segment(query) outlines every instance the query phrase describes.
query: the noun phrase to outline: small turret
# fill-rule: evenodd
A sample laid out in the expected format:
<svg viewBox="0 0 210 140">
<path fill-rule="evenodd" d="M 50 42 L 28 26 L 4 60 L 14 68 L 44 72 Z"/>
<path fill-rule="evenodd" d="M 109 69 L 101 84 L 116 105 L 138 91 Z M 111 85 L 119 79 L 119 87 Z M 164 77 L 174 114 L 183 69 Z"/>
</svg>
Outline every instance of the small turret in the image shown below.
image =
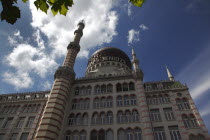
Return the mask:
<svg viewBox="0 0 210 140">
<path fill-rule="evenodd" d="M 170 72 L 167 66 L 166 65 L 167 76 L 168 74 L 168 79 L 171 81 L 175 81 L 173 76 Z"/>
</svg>

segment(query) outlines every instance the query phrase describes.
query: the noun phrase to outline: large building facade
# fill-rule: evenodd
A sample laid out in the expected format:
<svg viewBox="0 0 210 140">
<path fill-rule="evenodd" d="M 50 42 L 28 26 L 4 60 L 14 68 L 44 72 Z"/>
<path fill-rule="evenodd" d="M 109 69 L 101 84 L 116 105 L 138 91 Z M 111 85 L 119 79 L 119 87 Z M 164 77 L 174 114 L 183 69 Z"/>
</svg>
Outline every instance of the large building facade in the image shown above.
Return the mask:
<svg viewBox="0 0 210 140">
<path fill-rule="evenodd" d="M 85 26 L 83 22 L 79 22 L 78 29 L 73 33 L 75 34 L 74 41 L 69 44 L 67 48 L 67 54 L 62 66 L 57 69 L 54 76 L 55 79 L 51 91 L 46 91 L 26 93 L 4 94 L 0 94 L 0 140 L 30 140 L 34 139 L 39 140 L 210 140 L 210 137 L 203 121 L 188 90 L 188 87 L 175 80 L 167 67 L 168 80 L 161 81 L 143 82 L 143 73 L 139 65 L 139 62 L 133 49 L 132 50 L 132 62 L 124 52 L 119 49 L 112 47 L 105 47 L 95 52 L 89 59 L 85 75 L 83 78 L 75 79 L 74 65 L 76 57 L 80 49 L 79 43 L 83 34 L 83 30 Z"/>
</svg>

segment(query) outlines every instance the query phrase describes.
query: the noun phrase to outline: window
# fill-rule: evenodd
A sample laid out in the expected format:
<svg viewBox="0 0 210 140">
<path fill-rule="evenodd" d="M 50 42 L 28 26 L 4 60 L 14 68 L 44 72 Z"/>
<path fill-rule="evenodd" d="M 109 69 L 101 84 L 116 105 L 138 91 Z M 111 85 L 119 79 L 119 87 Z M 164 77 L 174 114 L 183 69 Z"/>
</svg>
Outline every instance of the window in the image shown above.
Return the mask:
<svg viewBox="0 0 210 140">
<path fill-rule="evenodd" d="M 80 140 L 86 140 L 86 134 L 87 136 L 86 131 L 82 131 L 80 134 Z"/>
<path fill-rule="evenodd" d="M 185 109 L 190 109 L 190 107 L 189 103 L 187 99 L 183 99 L 184 110 Z"/>
<path fill-rule="evenodd" d="M 155 139 L 156 140 L 166 140 L 164 129 L 163 127 L 155 127 L 154 129 L 154 133 L 155 137 L 154 135 Z"/>
<path fill-rule="evenodd" d="M 25 118 L 26 117 L 20 117 L 18 120 L 16 127 L 17 128 L 21 128 L 23 125 Z"/>
<path fill-rule="evenodd" d="M 123 106 L 123 103 L 122 96 L 118 96 L 117 99 L 117 106 Z"/>
<path fill-rule="evenodd" d="M 88 125 L 88 114 L 84 114 L 83 117 L 83 125 Z"/>
<path fill-rule="evenodd" d="M 112 124 L 113 122 L 113 116 L 112 112 L 108 112 L 107 115 L 107 122 L 108 124 Z"/>
<path fill-rule="evenodd" d="M 92 124 L 98 124 L 98 118 L 99 118 L 97 113 L 95 113 L 92 118 Z"/>
<path fill-rule="evenodd" d="M 124 105 L 126 106 L 130 105 L 130 101 L 129 96 L 125 95 L 127 96 L 124 96 Z"/>
<path fill-rule="evenodd" d="M 183 123 L 184 121 L 185 128 L 190 128 L 191 127 L 190 120 L 189 120 L 187 115 L 182 115 Z"/>
<path fill-rule="evenodd" d="M 168 127 L 170 132 L 171 140 L 181 140 L 181 136 L 178 129 L 178 126 L 170 126 Z"/>
<path fill-rule="evenodd" d="M 160 112 L 159 114 L 159 109 L 151 109 L 150 111 L 150 115 L 151 121 L 161 121 Z"/>
<path fill-rule="evenodd" d="M 20 140 L 27 140 L 29 133 L 22 133 Z"/>
<path fill-rule="evenodd" d="M 3 126 L 3 128 L 9 128 L 13 119 L 14 118 L 8 118 Z"/>
<path fill-rule="evenodd" d="M 112 130 L 108 130 L 106 133 L 106 140 L 114 140 L 113 135 L 113 131 Z"/>
<path fill-rule="evenodd" d="M 135 109 L 132 113 L 132 121 L 135 122 L 139 122 L 139 115 L 137 111 Z"/>
<path fill-rule="evenodd" d="M 113 89 L 113 86 L 110 84 L 108 84 L 107 87 L 107 92 L 111 93 Z"/>
<path fill-rule="evenodd" d="M 101 90 L 99 85 L 95 86 L 95 94 L 100 94 Z"/>
<path fill-rule="evenodd" d="M 71 140 L 71 132 L 69 130 L 67 133 L 66 131 L 65 140 Z"/>
<path fill-rule="evenodd" d="M 173 113 L 172 108 L 163 108 L 166 120 L 168 121 L 175 120 L 174 114 Z"/>
<path fill-rule="evenodd" d="M 198 127 L 197 118 L 196 120 L 195 116 L 191 114 L 189 117 L 191 124 L 192 127 Z"/>
<path fill-rule="evenodd" d="M 71 114 L 69 118 L 69 122 L 68 123 L 69 125 L 73 125 L 74 123 L 74 114 Z"/>
<path fill-rule="evenodd" d="M 127 140 L 133 140 L 133 134 L 132 129 L 128 129 L 126 132 L 126 136 Z"/>
<path fill-rule="evenodd" d="M 31 128 L 33 124 L 35 117 L 29 117 L 28 121 L 26 125 L 26 127 Z"/>
<path fill-rule="evenodd" d="M 13 133 L 11 136 L 10 140 L 17 140 L 18 133 Z"/>
<path fill-rule="evenodd" d="M 122 86 L 119 82 L 116 86 L 117 92 L 121 92 L 122 90 Z"/>
<path fill-rule="evenodd" d="M 139 128 L 136 128 L 134 132 L 135 134 L 135 140 L 142 140 L 142 136 L 141 131 Z"/>
<path fill-rule="evenodd" d="M 129 89 L 130 91 L 135 90 L 135 87 L 133 82 L 130 82 L 129 85 Z"/>
<path fill-rule="evenodd" d="M 75 95 L 79 95 L 79 87 L 76 87 L 75 90 Z"/>
<path fill-rule="evenodd" d="M 102 85 L 101 88 L 101 93 L 106 93 L 106 85 Z"/>
<path fill-rule="evenodd" d="M 137 96 L 133 95 L 132 94 L 131 98 L 130 102 L 131 100 L 131 105 L 136 105 L 136 97 Z"/>
<path fill-rule="evenodd" d="M 127 83 L 123 83 L 123 91 L 128 91 L 128 84 Z"/>
<path fill-rule="evenodd" d="M 127 123 L 131 122 L 131 115 L 130 111 L 125 111 L 125 122 Z"/>
<path fill-rule="evenodd" d="M 117 115 L 118 121 L 118 123 L 123 123 L 124 121 L 123 120 L 123 116 L 124 116 L 122 111 L 119 111 Z"/>
<path fill-rule="evenodd" d="M 106 122 L 105 123 L 106 116 L 105 118 L 105 113 L 101 113 L 100 118 L 100 122 L 101 124 L 105 124 Z"/>
<path fill-rule="evenodd" d="M 79 140 L 79 131 L 78 133 L 77 131 L 73 133 L 73 135 L 72 140 Z"/>
<path fill-rule="evenodd" d="M 125 138 L 125 131 L 123 130 L 119 130 L 118 133 L 118 140 L 124 140 Z"/>
<path fill-rule="evenodd" d="M 107 100 L 107 107 L 112 107 L 112 97 L 108 97 Z"/>
</svg>

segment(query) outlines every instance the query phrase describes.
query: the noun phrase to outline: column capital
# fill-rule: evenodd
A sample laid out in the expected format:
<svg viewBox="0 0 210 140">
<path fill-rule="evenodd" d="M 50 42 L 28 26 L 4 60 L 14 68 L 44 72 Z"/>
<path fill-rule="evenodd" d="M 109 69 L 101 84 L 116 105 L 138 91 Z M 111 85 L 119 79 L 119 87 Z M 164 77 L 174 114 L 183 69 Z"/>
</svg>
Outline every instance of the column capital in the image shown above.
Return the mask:
<svg viewBox="0 0 210 140">
<path fill-rule="evenodd" d="M 72 49 L 76 50 L 78 53 L 80 50 L 80 45 L 73 43 L 75 42 L 70 42 L 67 48 L 67 50 Z"/>
<path fill-rule="evenodd" d="M 56 79 L 63 78 L 67 79 L 71 82 L 73 82 L 75 79 L 75 73 L 73 69 L 67 66 L 62 66 L 58 67 L 58 68 L 55 73 L 54 76 L 54 81 Z"/>
</svg>

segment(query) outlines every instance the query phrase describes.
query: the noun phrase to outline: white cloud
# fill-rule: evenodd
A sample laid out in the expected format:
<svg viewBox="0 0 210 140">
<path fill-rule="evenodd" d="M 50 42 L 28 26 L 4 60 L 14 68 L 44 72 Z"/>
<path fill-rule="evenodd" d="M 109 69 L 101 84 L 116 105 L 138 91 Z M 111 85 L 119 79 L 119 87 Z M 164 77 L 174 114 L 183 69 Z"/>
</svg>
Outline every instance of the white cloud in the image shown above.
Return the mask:
<svg viewBox="0 0 210 140">
<path fill-rule="evenodd" d="M 132 7 L 130 6 L 132 6 L 129 2 L 128 7 L 128 16 L 131 16 L 132 12 Z"/>
<path fill-rule="evenodd" d="M 10 72 L 5 72 L 3 75 L 4 81 L 14 86 L 16 90 L 27 88 L 31 87 L 33 84 L 33 82 L 28 73 L 14 72 L 16 73 Z"/>
<path fill-rule="evenodd" d="M 131 44 L 140 40 L 139 34 L 141 33 L 137 30 L 133 29 L 132 29 L 128 31 L 128 38 L 127 36 L 128 40 L 128 44 Z"/>
<path fill-rule="evenodd" d="M 139 26 L 140 28 L 141 29 L 144 31 L 149 29 L 146 25 L 142 24 Z"/>
<path fill-rule="evenodd" d="M 18 43 L 23 41 L 23 37 L 20 35 L 20 31 L 18 30 L 16 30 L 13 35 L 8 37 L 9 44 L 12 46 L 16 46 Z"/>
<path fill-rule="evenodd" d="M 53 51 L 52 55 L 56 58 L 66 55 L 66 48 L 70 41 L 72 41 L 74 35 L 73 33 L 78 23 L 81 19 L 85 19 L 86 26 L 84 30 L 84 35 L 81 40 L 81 50 L 78 57 L 88 57 L 89 51 L 90 49 L 102 44 L 111 42 L 114 36 L 117 35 L 116 28 L 118 17 L 117 12 L 112 10 L 113 5 L 112 4 L 112 0 L 105 1 L 107 2 L 102 4 L 101 0 L 76 0 L 72 8 L 70 8 L 68 14 L 65 16 L 59 15 L 53 16 L 50 12 L 46 14 L 40 11 L 38 11 L 34 5 L 33 0 L 30 0 L 30 7 L 32 14 L 32 21 L 31 25 L 35 28 L 39 30 L 46 35 L 49 40 L 49 44 Z"/>
<path fill-rule="evenodd" d="M 47 80 L 47 81 L 44 82 L 41 86 L 42 86 L 42 90 L 50 90 L 52 86 L 52 83 L 51 82 Z"/>
<path fill-rule="evenodd" d="M 190 92 L 192 96 L 195 100 L 197 100 L 204 96 L 204 93 L 209 90 L 210 90 L 210 64 L 208 60 L 210 59 L 210 45 L 202 51 L 195 59 L 191 61 L 191 63 L 184 68 L 176 77 L 177 77 L 176 79 L 180 80 L 188 84 L 190 88 Z"/>
<path fill-rule="evenodd" d="M 200 113 L 202 117 L 204 117 L 208 115 L 210 115 L 210 111 L 209 106 L 210 108 L 210 102 L 209 102 L 201 109 Z"/>
</svg>

